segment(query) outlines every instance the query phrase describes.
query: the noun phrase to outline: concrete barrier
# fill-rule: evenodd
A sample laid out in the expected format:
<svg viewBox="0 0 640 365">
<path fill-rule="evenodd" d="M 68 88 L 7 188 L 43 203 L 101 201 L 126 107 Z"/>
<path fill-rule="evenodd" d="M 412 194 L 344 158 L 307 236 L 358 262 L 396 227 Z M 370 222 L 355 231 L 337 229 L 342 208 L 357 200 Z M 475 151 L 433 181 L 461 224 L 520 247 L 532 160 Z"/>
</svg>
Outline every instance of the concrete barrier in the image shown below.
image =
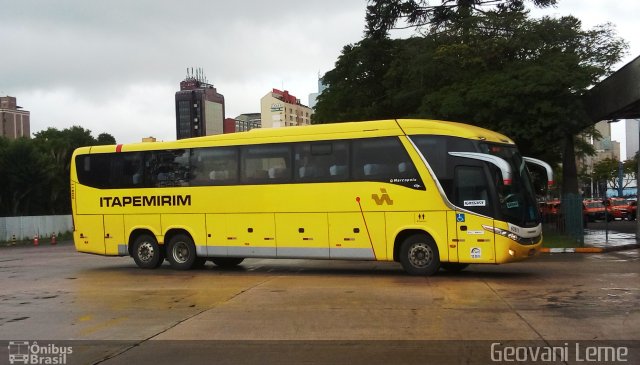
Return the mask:
<svg viewBox="0 0 640 365">
<path fill-rule="evenodd" d="M 58 215 L 56 216 L 34 216 L 12 217 L 0 217 L 0 241 L 11 241 L 15 235 L 16 240 L 21 240 L 27 237 L 31 238 L 37 234 L 43 237 L 47 237 L 54 233 L 62 233 L 72 231 L 73 225 L 71 215 Z"/>
</svg>

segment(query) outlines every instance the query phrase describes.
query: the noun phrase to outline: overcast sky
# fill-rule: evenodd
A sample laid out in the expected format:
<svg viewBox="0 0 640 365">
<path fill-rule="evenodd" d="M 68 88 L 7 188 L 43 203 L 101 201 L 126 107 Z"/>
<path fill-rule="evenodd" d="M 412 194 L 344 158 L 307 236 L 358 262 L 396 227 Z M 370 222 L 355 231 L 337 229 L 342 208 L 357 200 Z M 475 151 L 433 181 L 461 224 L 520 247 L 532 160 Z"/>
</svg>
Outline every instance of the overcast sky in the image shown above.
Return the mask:
<svg viewBox="0 0 640 365">
<path fill-rule="evenodd" d="M 17 0 L 0 0 L 0 95 L 16 96 L 19 105 L 31 112 L 31 133 L 51 127 L 62 129 L 76 124 L 93 131 L 94 137 L 103 132 L 111 133 L 119 143 L 137 142 L 144 136 L 153 136 L 161 140 L 175 140 L 174 96 L 189 67 L 202 67 L 207 78 L 225 97 L 226 118 L 260 110 L 259 99 L 273 88 L 287 89 L 307 105 L 308 94 L 316 91 L 318 74 L 331 70 L 343 46 L 360 40 L 363 34 L 366 0 L 281 0 L 277 2 L 236 0 L 232 2 L 210 1 L 111 0 L 107 1 L 67 0 L 53 1 Z M 606 22 L 614 23 L 620 36 L 629 42 L 630 48 L 624 64 L 640 54 L 640 33 L 637 17 L 640 12 L 640 0 L 559 0 L 559 7 L 535 11 L 536 15 L 575 15 L 589 28 Z"/>
</svg>

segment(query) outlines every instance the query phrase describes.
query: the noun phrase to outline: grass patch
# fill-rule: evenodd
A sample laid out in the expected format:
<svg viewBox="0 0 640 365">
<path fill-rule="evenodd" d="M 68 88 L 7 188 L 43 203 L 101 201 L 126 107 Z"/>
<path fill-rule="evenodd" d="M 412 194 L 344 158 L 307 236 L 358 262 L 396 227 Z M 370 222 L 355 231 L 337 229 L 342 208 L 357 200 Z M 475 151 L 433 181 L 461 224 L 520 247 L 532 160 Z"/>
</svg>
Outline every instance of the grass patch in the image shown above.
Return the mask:
<svg viewBox="0 0 640 365">
<path fill-rule="evenodd" d="M 579 241 L 572 237 L 558 232 L 548 231 L 543 231 L 543 247 L 550 248 L 570 248 L 583 247 L 583 244 Z"/>
</svg>

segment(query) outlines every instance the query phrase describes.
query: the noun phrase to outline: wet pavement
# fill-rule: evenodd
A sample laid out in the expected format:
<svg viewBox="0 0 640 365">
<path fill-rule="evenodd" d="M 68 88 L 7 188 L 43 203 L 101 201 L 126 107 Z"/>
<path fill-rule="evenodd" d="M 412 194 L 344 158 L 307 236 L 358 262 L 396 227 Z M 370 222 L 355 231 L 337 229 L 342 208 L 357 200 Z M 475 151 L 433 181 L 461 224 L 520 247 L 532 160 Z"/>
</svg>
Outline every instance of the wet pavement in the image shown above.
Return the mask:
<svg viewBox="0 0 640 365">
<path fill-rule="evenodd" d="M 0 248 L 0 364 L 5 363 L 17 340 L 74 348 L 65 359 L 67 364 L 272 363 L 363 363 L 371 364 L 410 363 L 491 363 L 490 345 L 495 342 L 549 346 L 559 343 L 613 347 L 628 346 L 631 352 L 625 363 L 640 363 L 640 251 L 632 250 L 586 255 L 541 255 L 525 262 L 506 265 L 473 265 L 459 274 L 442 272 L 432 277 L 406 276 L 397 263 L 296 260 L 246 260 L 237 270 L 223 270 L 208 264 L 204 270 L 174 271 L 165 264 L 157 270 L 140 270 L 129 257 L 113 258 L 76 253 L 69 243 L 55 246 Z M 573 358 L 556 363 L 580 363 Z"/>
</svg>

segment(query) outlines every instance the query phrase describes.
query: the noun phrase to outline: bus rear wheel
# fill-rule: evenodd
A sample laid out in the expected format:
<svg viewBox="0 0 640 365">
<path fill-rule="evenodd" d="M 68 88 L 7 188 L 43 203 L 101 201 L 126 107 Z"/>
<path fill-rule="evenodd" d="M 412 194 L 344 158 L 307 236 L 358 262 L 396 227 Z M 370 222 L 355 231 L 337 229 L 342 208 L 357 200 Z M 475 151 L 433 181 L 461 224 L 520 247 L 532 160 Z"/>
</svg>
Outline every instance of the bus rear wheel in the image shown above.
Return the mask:
<svg viewBox="0 0 640 365">
<path fill-rule="evenodd" d="M 146 234 L 142 234 L 135 239 L 133 246 L 132 255 L 137 266 L 144 269 L 154 269 L 160 266 L 164 260 L 164 255 L 158 244 L 157 240 L 152 235 Z"/>
<path fill-rule="evenodd" d="M 239 264 L 243 262 L 244 258 L 230 257 L 217 257 L 209 259 L 214 263 L 214 264 L 220 267 L 225 268 L 230 268 L 238 266 Z"/>
<path fill-rule="evenodd" d="M 188 270 L 192 268 L 196 262 L 197 258 L 195 245 L 192 239 L 187 234 L 175 234 L 169 241 L 167 245 L 167 258 L 172 268 L 179 270 Z"/>
<path fill-rule="evenodd" d="M 406 238 L 403 242 L 400 248 L 400 261 L 404 269 L 408 274 L 413 275 L 427 276 L 435 274 L 439 270 L 440 266 L 439 254 L 436 244 L 429 236 L 422 234 L 415 234 Z"/>
</svg>

